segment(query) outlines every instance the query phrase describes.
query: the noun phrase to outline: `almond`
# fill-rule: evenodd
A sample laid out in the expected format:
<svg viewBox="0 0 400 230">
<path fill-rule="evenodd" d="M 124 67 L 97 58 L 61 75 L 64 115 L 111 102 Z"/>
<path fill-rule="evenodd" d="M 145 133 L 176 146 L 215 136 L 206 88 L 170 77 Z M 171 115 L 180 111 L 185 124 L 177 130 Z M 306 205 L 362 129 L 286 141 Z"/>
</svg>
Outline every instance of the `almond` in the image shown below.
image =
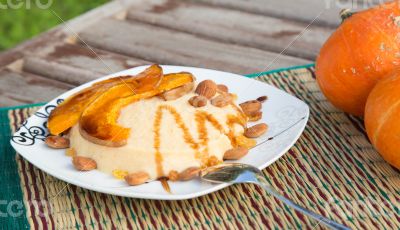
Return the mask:
<svg viewBox="0 0 400 230">
<path fill-rule="evenodd" d="M 221 94 L 215 97 L 211 100 L 211 104 L 217 107 L 224 107 L 228 105 L 232 100 L 233 99 L 229 96 L 231 95 L 225 94 Z"/>
<path fill-rule="evenodd" d="M 268 97 L 266 96 L 260 96 L 262 97 L 258 97 L 257 100 L 258 101 L 262 103 L 264 103 L 267 99 L 268 101 Z"/>
<path fill-rule="evenodd" d="M 179 174 L 179 180 L 184 181 L 190 180 L 198 176 L 200 172 L 200 168 L 196 167 L 190 167 L 188 168 Z"/>
<path fill-rule="evenodd" d="M 198 107 L 202 107 L 206 105 L 207 103 L 207 98 L 203 96 L 193 96 L 193 97 L 189 99 L 189 102 L 192 106 L 197 108 Z"/>
<path fill-rule="evenodd" d="M 223 160 L 236 160 L 241 158 L 247 154 L 248 153 L 248 149 L 244 147 L 238 147 L 236 148 L 231 149 L 227 151 L 226 151 L 223 158 L 225 159 Z"/>
<path fill-rule="evenodd" d="M 168 179 L 172 181 L 176 181 L 179 180 L 179 173 L 177 171 L 173 170 L 171 171 L 170 171 L 168 175 Z"/>
<path fill-rule="evenodd" d="M 133 186 L 142 184 L 146 182 L 150 177 L 148 173 L 144 172 L 135 172 L 137 173 L 132 173 L 125 176 L 125 180 L 128 184 Z"/>
<path fill-rule="evenodd" d="M 217 86 L 217 90 L 221 92 L 228 93 L 229 91 L 228 87 L 226 85 L 222 84 L 218 84 Z"/>
<path fill-rule="evenodd" d="M 264 123 L 260 123 L 260 124 L 255 125 L 249 128 L 246 128 L 245 133 L 244 131 L 244 136 L 248 137 L 249 138 L 255 138 L 259 137 L 265 133 L 268 129 L 268 125 Z"/>
<path fill-rule="evenodd" d="M 97 163 L 93 159 L 85 157 L 79 156 L 74 156 L 72 161 L 75 168 L 80 171 L 89 171 L 97 168 Z"/>
<path fill-rule="evenodd" d="M 45 140 L 45 142 L 49 147 L 57 149 L 61 149 L 68 148 L 70 144 L 70 140 L 64 137 L 58 136 L 48 136 Z"/>
<path fill-rule="evenodd" d="M 247 115 L 251 115 L 251 114 L 261 110 L 262 105 L 260 104 L 262 103 L 256 100 L 251 100 L 240 104 L 239 105 L 242 109 L 245 114 Z"/>
<path fill-rule="evenodd" d="M 197 87 L 195 91 L 196 93 L 209 99 L 213 97 L 216 94 L 217 90 L 217 86 L 214 81 L 210 80 L 205 80 L 201 82 L 200 82 Z"/>
<path fill-rule="evenodd" d="M 194 87 L 194 83 L 192 82 L 184 85 L 171 90 L 165 92 L 160 95 L 160 97 L 167 101 L 174 100 L 179 98 L 185 95 L 190 92 L 193 88 Z"/>
<path fill-rule="evenodd" d="M 247 115 L 249 119 L 248 121 L 253 122 L 258 121 L 262 118 L 262 114 L 264 114 L 260 111 L 256 111 L 258 112 L 250 113 L 252 114 Z"/>
</svg>

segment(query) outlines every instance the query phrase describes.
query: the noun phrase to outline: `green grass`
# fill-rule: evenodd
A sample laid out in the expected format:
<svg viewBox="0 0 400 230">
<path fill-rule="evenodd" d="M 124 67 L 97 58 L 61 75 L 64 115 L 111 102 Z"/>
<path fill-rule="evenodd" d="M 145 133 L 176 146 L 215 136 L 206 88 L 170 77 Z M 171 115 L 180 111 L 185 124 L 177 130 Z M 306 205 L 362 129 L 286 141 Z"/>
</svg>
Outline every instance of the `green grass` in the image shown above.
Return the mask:
<svg viewBox="0 0 400 230">
<path fill-rule="evenodd" d="M 63 19 L 66 21 L 109 1 L 110 0 L 39 0 L 44 4 L 53 2 L 48 9 L 40 9 L 36 4 L 37 0 L 0 0 L 0 51 L 10 48 L 25 40 L 29 39 L 36 35 L 49 29 L 61 23 L 60 19 L 54 15 L 53 11 Z M 13 6 L 6 3 L 9 2 L 15 5 L 19 2 L 23 3 L 18 7 L 11 7 Z M 27 3 L 30 3 L 30 10 L 29 7 Z"/>
</svg>

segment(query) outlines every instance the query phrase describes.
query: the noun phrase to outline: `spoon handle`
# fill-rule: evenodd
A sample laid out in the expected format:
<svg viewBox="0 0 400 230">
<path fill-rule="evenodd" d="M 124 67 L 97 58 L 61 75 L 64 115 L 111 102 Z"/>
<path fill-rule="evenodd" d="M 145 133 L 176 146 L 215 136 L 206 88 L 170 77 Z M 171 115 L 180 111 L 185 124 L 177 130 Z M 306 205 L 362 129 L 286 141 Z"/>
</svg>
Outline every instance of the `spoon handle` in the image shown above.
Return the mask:
<svg viewBox="0 0 400 230">
<path fill-rule="evenodd" d="M 269 185 L 265 178 L 262 176 L 257 174 L 257 182 L 255 182 L 259 185 L 266 191 L 289 206 L 302 213 L 318 221 L 318 224 L 321 223 L 332 229 L 349 230 L 351 229 L 346 226 L 345 226 L 327 218 L 315 213 L 300 206 L 295 203 L 289 199 L 280 194 L 279 192 Z"/>
</svg>

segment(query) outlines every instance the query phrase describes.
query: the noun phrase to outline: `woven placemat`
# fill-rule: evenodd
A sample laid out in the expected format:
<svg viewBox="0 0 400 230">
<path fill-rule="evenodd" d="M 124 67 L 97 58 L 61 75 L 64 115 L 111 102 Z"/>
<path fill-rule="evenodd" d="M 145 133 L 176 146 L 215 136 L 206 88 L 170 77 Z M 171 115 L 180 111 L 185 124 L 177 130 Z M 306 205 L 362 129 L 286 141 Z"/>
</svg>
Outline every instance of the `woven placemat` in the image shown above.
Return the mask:
<svg viewBox="0 0 400 230">
<path fill-rule="evenodd" d="M 273 229 L 323 228 L 320 224 L 289 208 L 259 188 L 253 185 L 235 185 L 209 195 L 194 199 L 179 201 L 160 201 L 133 199 L 97 193 L 71 185 L 57 179 L 36 168 L 16 154 L 9 145 L 10 131 L 14 132 L 21 122 L 38 109 L 38 105 L 0 110 L 1 121 L 0 190 L 0 225 L 5 229 L 43 228 L 58 229 L 154 229 L 209 228 L 214 229 L 227 228 L 231 229 L 242 228 Z M 289 69 L 250 75 L 261 81 L 271 84 L 303 100 L 310 106 L 311 116 L 305 131 L 295 145 L 283 157 L 263 171 L 265 176 L 274 187 L 284 192 L 286 196 L 305 207 L 353 228 L 400 229 L 399 191 L 400 185 L 399 172 L 386 163 L 368 142 L 361 119 L 343 113 L 334 108 L 322 95 L 316 83 L 313 66 L 304 66 Z"/>
</svg>

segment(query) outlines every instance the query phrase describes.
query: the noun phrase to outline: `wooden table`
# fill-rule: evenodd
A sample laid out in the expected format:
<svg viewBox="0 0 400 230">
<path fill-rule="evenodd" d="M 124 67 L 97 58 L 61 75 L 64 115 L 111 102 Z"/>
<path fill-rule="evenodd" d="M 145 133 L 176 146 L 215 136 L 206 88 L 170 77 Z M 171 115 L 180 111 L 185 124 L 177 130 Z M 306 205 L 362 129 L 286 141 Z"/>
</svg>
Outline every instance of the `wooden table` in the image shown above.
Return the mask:
<svg viewBox="0 0 400 230">
<path fill-rule="evenodd" d="M 265 71 L 277 68 L 310 63 L 314 61 L 322 44 L 339 23 L 339 7 L 352 6 L 351 2 L 336 4 L 331 0 L 221 0 L 180 1 L 172 0 L 121 0 L 113 1 L 65 23 L 0 55 L 0 106 L 11 106 L 29 103 L 45 102 L 73 87 L 107 74 L 136 66 L 150 63 L 195 66 L 222 70 L 242 74 Z M 53 15 L 63 21 L 57 12 L 52 11 Z"/>
</svg>

